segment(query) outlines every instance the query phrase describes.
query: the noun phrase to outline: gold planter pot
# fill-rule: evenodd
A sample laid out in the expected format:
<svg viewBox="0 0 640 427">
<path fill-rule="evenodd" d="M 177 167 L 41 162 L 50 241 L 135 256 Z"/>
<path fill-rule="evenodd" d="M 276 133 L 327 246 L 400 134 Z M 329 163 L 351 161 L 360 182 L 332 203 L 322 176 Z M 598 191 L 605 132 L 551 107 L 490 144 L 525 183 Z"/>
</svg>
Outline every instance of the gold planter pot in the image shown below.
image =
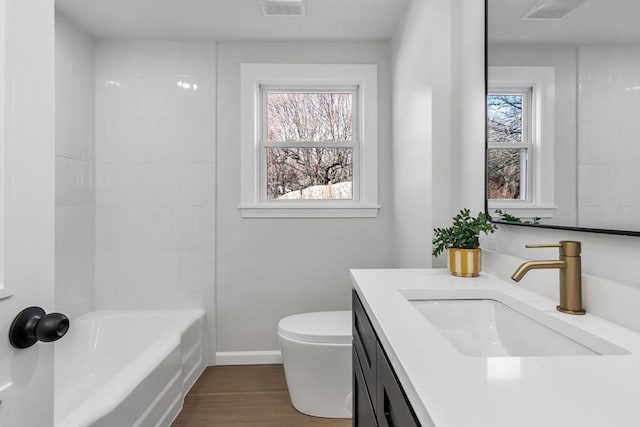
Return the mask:
<svg viewBox="0 0 640 427">
<path fill-rule="evenodd" d="M 481 249 L 471 249 L 448 248 L 448 264 L 451 275 L 462 277 L 478 277 L 481 267 Z"/>
</svg>

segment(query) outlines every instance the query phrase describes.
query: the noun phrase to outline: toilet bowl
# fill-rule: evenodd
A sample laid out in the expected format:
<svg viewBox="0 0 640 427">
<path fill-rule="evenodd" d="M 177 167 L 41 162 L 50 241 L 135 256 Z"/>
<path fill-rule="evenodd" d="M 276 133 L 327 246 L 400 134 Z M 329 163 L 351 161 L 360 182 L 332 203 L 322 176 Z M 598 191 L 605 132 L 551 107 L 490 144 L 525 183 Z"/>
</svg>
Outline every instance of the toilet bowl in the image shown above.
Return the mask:
<svg viewBox="0 0 640 427">
<path fill-rule="evenodd" d="M 278 333 L 286 380 L 292 404 L 298 411 L 313 416 L 329 418 L 351 418 L 352 414 L 351 392 L 352 388 L 352 338 L 351 311 L 331 311 L 292 315 L 281 320 L 278 326 Z"/>
</svg>

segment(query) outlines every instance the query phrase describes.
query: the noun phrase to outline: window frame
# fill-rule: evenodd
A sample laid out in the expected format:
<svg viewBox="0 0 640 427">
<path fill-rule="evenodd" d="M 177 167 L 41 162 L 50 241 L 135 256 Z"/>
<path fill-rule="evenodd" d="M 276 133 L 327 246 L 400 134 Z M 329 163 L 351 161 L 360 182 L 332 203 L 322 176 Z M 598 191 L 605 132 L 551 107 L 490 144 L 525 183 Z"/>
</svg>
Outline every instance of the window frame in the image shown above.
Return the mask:
<svg viewBox="0 0 640 427">
<path fill-rule="evenodd" d="M 489 213 L 499 209 L 521 218 L 552 218 L 557 208 L 555 201 L 555 67 L 519 66 L 489 66 L 488 71 L 488 93 L 515 93 L 524 89 L 531 91 L 528 103 L 529 111 L 529 122 L 527 129 L 531 145 L 527 155 L 527 176 L 525 180 L 526 196 L 518 200 L 486 199 Z M 487 150 L 491 148 L 520 148 L 515 144 L 492 144 L 487 140 Z M 523 110 L 523 134 L 524 132 L 524 114 Z"/>
<path fill-rule="evenodd" d="M 377 64 L 252 64 L 242 63 L 241 68 L 241 201 L 239 209 L 243 218 L 262 217 L 376 217 L 380 207 L 378 203 L 377 156 Z M 315 146 L 332 147 L 353 147 L 353 199 L 295 200 L 267 200 L 266 171 L 266 147 L 282 145 L 290 147 L 311 147 Z M 269 91 L 292 92 L 315 91 L 338 92 L 353 91 L 353 133 L 351 142 L 299 142 L 298 146 L 291 142 L 266 142 L 266 95 Z"/>
<path fill-rule="evenodd" d="M 490 87 L 488 91 L 488 96 L 495 95 L 516 95 L 522 97 L 522 102 L 521 119 L 522 125 L 521 142 L 518 143 L 492 142 L 488 138 L 487 145 L 487 150 L 498 149 L 514 149 L 525 150 L 526 155 L 520 157 L 521 162 L 520 169 L 520 199 L 488 199 L 492 201 L 503 202 L 523 202 L 531 203 L 533 196 L 532 192 L 534 177 L 536 170 L 535 163 L 536 161 L 535 156 L 533 124 L 536 119 L 532 108 L 533 88 L 530 86 L 518 86 L 508 87 Z"/>
</svg>

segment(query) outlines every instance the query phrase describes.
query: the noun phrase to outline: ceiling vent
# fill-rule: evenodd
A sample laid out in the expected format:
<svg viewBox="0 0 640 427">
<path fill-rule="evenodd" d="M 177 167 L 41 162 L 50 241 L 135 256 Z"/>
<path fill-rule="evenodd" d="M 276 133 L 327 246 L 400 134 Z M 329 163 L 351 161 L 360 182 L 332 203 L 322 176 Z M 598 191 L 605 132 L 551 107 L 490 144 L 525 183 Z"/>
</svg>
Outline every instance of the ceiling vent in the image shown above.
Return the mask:
<svg viewBox="0 0 640 427">
<path fill-rule="evenodd" d="M 265 16 L 305 16 L 305 5 L 304 0 L 260 0 L 261 7 Z"/>
<path fill-rule="evenodd" d="M 576 9 L 585 0 L 540 0 L 522 16 L 521 20 L 560 20 Z"/>
</svg>

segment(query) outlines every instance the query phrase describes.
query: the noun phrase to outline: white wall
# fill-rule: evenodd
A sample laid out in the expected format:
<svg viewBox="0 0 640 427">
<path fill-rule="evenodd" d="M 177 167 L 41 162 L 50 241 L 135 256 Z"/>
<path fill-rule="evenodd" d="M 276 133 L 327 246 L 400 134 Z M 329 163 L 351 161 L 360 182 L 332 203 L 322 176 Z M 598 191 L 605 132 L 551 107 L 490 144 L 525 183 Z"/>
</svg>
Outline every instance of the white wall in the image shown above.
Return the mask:
<svg viewBox="0 0 640 427">
<path fill-rule="evenodd" d="M 95 68 L 96 80 L 96 240 L 95 293 L 97 309 L 163 309 L 200 307 L 207 310 L 210 330 L 214 332 L 214 279 L 215 157 L 216 43 L 153 41 L 99 41 L 96 46 Z"/>
<path fill-rule="evenodd" d="M 577 119 L 577 51 L 575 46 L 519 44 L 504 44 L 492 43 L 488 51 L 488 63 L 493 66 L 549 66 L 555 68 L 555 176 L 555 203 L 557 207 L 552 218 L 543 220 L 544 224 L 560 225 L 577 224 Z"/>
<path fill-rule="evenodd" d="M 432 263 L 431 248 L 432 230 L 435 225 L 443 225 L 449 216 L 451 205 L 451 103 L 451 52 L 450 21 L 451 7 L 449 2 L 433 1 L 414 1 L 410 5 L 405 21 L 393 39 L 393 228 L 394 264 L 399 267 L 430 267 Z"/>
<path fill-rule="evenodd" d="M 218 350 L 223 353 L 248 352 L 259 350 L 274 351 L 278 349 L 277 324 L 280 319 L 293 313 L 350 308 L 351 283 L 348 274 L 350 268 L 389 267 L 391 255 L 389 225 L 391 212 L 390 183 L 390 51 L 388 43 L 219 43 L 218 48 L 218 153 L 217 178 L 219 183 L 217 205 L 217 285 Z M 240 63 L 378 63 L 379 200 L 382 207 L 377 218 L 321 218 L 279 219 L 241 218 L 238 208 L 240 201 Z"/>
<path fill-rule="evenodd" d="M 91 37 L 60 14 L 56 14 L 55 29 L 56 132 L 55 136 L 56 168 L 56 309 L 73 319 L 94 309 L 95 208 L 94 161 L 94 78 L 93 57 L 94 43 Z"/>
<path fill-rule="evenodd" d="M 578 226 L 585 227 L 640 230 L 640 193 L 637 188 L 640 165 L 640 122 L 637 118 L 640 103 L 640 45 L 620 45 L 616 46 L 580 46 L 578 50 L 579 78 L 580 89 L 578 100 L 579 115 L 578 130 L 580 136 L 578 170 L 579 195 L 578 212 Z"/>
<path fill-rule="evenodd" d="M 484 157 L 484 104 L 471 101 L 484 98 L 484 71 L 476 65 L 484 63 L 484 41 L 477 35 L 483 33 L 483 1 L 473 0 L 445 2 L 436 0 L 416 0 L 411 3 L 406 18 L 393 39 L 393 200 L 394 264 L 399 267 L 426 267 L 444 265 L 445 256 L 432 260 L 432 228 L 448 225 L 453 214 L 465 206 L 476 212 L 483 210 L 484 177 L 479 178 L 474 172 L 484 170 L 481 162 L 476 164 L 475 159 Z"/>
<path fill-rule="evenodd" d="M 449 225 L 451 216 L 463 208 L 470 208 L 474 214 L 484 210 L 484 167 L 485 139 L 484 135 L 485 123 L 484 115 L 485 79 L 484 69 L 477 64 L 484 64 L 484 39 L 479 35 L 484 33 L 484 0 L 457 0 L 452 2 L 451 24 L 452 50 L 452 117 L 451 122 L 452 130 L 451 149 L 452 163 L 451 184 L 452 210 L 444 223 L 438 225 Z"/>
</svg>

